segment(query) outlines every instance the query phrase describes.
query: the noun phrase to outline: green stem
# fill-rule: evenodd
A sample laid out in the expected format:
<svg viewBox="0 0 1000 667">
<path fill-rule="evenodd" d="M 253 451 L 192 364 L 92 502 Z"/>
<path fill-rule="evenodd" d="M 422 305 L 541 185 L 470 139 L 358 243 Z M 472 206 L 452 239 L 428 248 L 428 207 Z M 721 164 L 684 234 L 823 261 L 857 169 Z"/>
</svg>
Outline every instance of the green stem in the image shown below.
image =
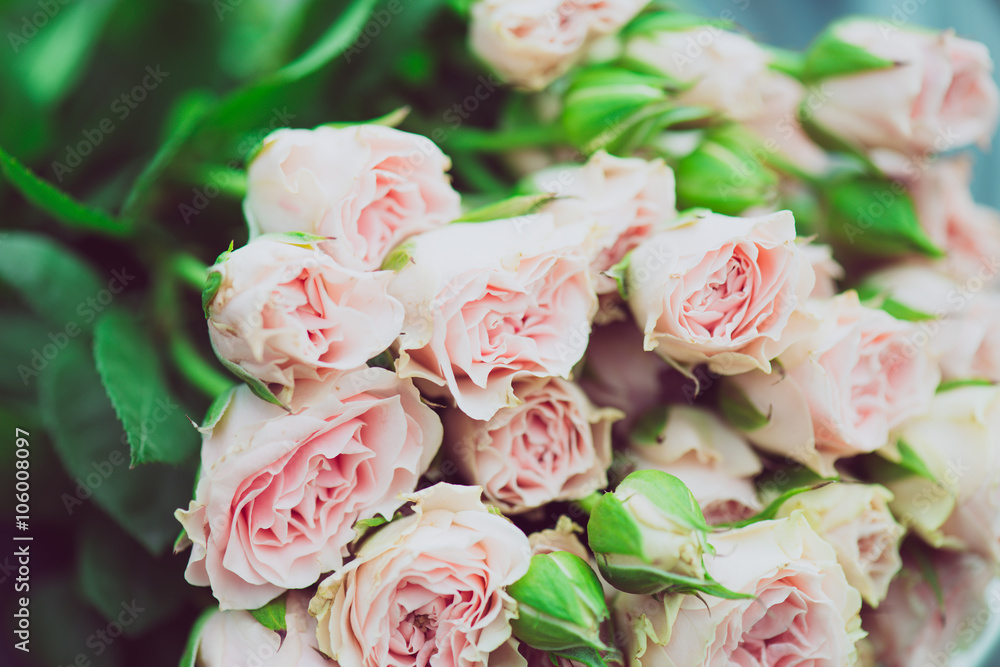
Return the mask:
<svg viewBox="0 0 1000 667">
<path fill-rule="evenodd" d="M 171 262 L 171 267 L 174 275 L 182 280 L 190 286 L 200 291 L 204 289 L 209 266 L 208 268 L 202 261 L 191 255 L 185 253 L 181 253 L 174 256 Z"/>
<path fill-rule="evenodd" d="M 216 366 L 208 362 L 203 358 L 183 333 L 176 331 L 170 337 L 169 345 L 171 355 L 182 375 L 193 385 L 210 397 L 214 398 L 231 387 L 235 382 L 233 378 L 220 372 Z"/>
<path fill-rule="evenodd" d="M 589 495 L 574 502 L 574 504 L 585 512 L 589 516 L 597 502 L 603 497 L 604 493 L 603 491 L 595 491 Z"/>
<path fill-rule="evenodd" d="M 200 164 L 192 169 L 191 180 L 203 188 L 217 187 L 221 193 L 239 199 L 245 196 L 247 188 L 247 175 L 245 171 L 227 166 L 222 165 Z M 208 196 L 212 196 L 209 192 Z"/>
</svg>

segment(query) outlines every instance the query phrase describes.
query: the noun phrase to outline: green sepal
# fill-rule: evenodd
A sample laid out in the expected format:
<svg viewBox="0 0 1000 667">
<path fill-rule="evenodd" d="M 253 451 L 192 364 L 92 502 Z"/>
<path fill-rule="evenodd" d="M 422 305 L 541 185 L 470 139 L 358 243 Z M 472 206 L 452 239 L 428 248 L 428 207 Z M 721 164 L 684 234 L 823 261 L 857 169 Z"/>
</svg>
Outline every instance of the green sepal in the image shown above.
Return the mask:
<svg viewBox="0 0 1000 667">
<path fill-rule="evenodd" d="M 207 608 L 198 617 L 192 627 L 186 646 L 179 663 L 178 667 L 196 667 L 197 663 L 198 651 L 200 644 L 202 630 L 209 619 L 220 611 L 216 608 Z"/>
<path fill-rule="evenodd" d="M 556 198 L 555 193 L 540 193 L 536 194 L 519 195 L 490 204 L 468 212 L 456 219 L 452 223 L 470 223 L 485 222 L 519 217 L 533 214 L 538 212 L 548 203 Z"/>
<path fill-rule="evenodd" d="M 622 38 L 627 39 L 643 35 L 649 35 L 661 32 L 681 32 L 704 27 L 713 27 L 722 30 L 731 30 L 736 27 L 734 22 L 723 19 L 710 19 L 703 16 L 676 11 L 657 11 L 640 15 L 626 26 L 621 33 Z"/>
<path fill-rule="evenodd" d="M 903 440 L 899 439 L 897 442 L 897 450 L 901 458 L 896 464 L 913 474 L 933 482 L 937 483 L 938 479 L 919 455 L 916 451 Z"/>
<path fill-rule="evenodd" d="M 653 446 L 661 444 L 663 434 L 669 419 L 670 405 L 660 405 L 652 408 L 643 413 L 635 423 L 630 435 L 630 439 L 633 444 L 648 446 Z"/>
<path fill-rule="evenodd" d="M 860 300 L 870 307 L 881 309 L 899 320 L 914 322 L 927 321 L 937 319 L 936 315 L 914 309 L 893 298 L 886 292 L 872 285 L 861 285 L 855 289 Z"/>
<path fill-rule="evenodd" d="M 679 478 L 659 470 L 640 470 L 629 474 L 615 490 L 615 495 L 625 496 L 635 494 L 643 495 L 668 516 L 696 530 L 707 531 L 709 527 L 704 518 L 701 508 L 689 489 Z"/>
<path fill-rule="evenodd" d="M 234 398 L 237 384 L 216 396 L 213 400 L 208 409 L 202 423 L 197 429 L 204 434 L 210 432 L 222 418 Z"/>
<path fill-rule="evenodd" d="M 251 615 L 263 626 L 269 630 L 277 632 L 283 642 L 287 632 L 286 609 L 286 599 L 284 593 L 261 607 L 253 610 L 248 610 Z"/>
<path fill-rule="evenodd" d="M 204 289 L 202 293 L 202 302 L 203 312 L 206 319 L 210 319 L 210 305 L 215 298 L 222 283 L 222 276 L 221 271 L 215 270 L 210 270 L 207 276 Z"/>
<path fill-rule="evenodd" d="M 632 251 L 628 251 L 620 261 L 604 272 L 609 277 L 615 280 L 618 292 L 621 298 L 626 301 L 628 300 L 629 290 L 628 292 L 627 276 L 631 258 Z"/>
<path fill-rule="evenodd" d="M 641 534 L 634 520 L 618 497 L 609 492 L 604 494 L 591 509 L 587 532 L 589 547 L 597 554 L 617 554 L 628 555 L 647 560 L 643 552 Z"/>
<path fill-rule="evenodd" d="M 369 120 L 356 122 L 334 122 L 321 124 L 319 127 L 324 127 L 338 129 L 363 125 L 379 125 L 392 128 L 396 128 L 408 117 L 412 110 L 410 106 L 405 105 L 383 115 Z"/>
<path fill-rule="evenodd" d="M 830 26 L 816 38 L 806 51 L 802 74 L 803 81 L 815 81 L 832 77 L 844 76 L 899 66 L 900 63 L 880 57 L 861 47 L 841 39 L 837 35 L 838 30 L 844 23 L 840 22 Z"/>
<path fill-rule="evenodd" d="M 640 562 L 630 564 L 618 563 L 608 565 L 606 554 L 596 553 L 595 556 L 602 575 L 613 587 L 627 593 L 639 595 L 672 594 L 684 594 L 701 593 L 727 599 L 752 599 L 753 595 L 738 593 L 723 586 L 707 575 L 705 580 L 694 578 L 665 571 L 654 565 Z"/>
<path fill-rule="evenodd" d="M 741 521 L 719 526 L 716 528 L 742 528 L 763 521 L 773 520 L 777 515 L 782 505 L 792 498 L 803 493 L 819 489 L 836 482 L 832 480 L 823 479 L 822 481 L 815 483 L 790 489 L 782 493 L 768 504 L 762 511 L 751 517 Z"/>
<path fill-rule="evenodd" d="M 726 421 L 741 431 L 750 432 L 762 428 L 770 422 L 771 416 L 761 413 L 742 389 L 733 382 L 724 382 L 719 392 L 717 400 L 719 409 Z"/>
<path fill-rule="evenodd" d="M 991 387 L 996 385 L 992 380 L 981 378 L 969 378 L 965 379 L 960 379 L 944 381 L 939 384 L 935 393 L 940 393 L 959 388 L 966 387 Z"/>
<path fill-rule="evenodd" d="M 254 395 L 270 403 L 281 407 L 287 411 L 291 412 L 291 408 L 283 401 L 276 396 L 264 382 L 238 365 L 222 356 L 218 351 L 213 341 L 211 341 L 213 349 L 218 359 L 223 366 L 235 376 L 246 384 Z"/>
<path fill-rule="evenodd" d="M 413 244 L 409 242 L 405 242 L 392 250 L 385 258 L 380 268 L 382 270 L 388 270 L 396 272 L 400 271 L 408 265 L 412 258 Z"/>
</svg>

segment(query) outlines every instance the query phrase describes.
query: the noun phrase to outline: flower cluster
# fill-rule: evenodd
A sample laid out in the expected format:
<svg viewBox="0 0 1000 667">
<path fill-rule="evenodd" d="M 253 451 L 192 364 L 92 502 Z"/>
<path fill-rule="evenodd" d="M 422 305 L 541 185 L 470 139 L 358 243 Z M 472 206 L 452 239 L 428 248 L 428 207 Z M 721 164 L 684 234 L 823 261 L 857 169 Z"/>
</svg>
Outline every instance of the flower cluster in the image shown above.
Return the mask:
<svg viewBox="0 0 1000 667">
<path fill-rule="evenodd" d="M 232 665 L 250 644 L 269 646 L 264 664 L 323 664 L 343 667 L 533 665 L 854 665 L 874 654 L 887 665 L 917 665 L 910 634 L 944 655 L 962 617 L 938 616 L 932 591 L 952 609 L 979 609 L 983 587 L 1000 562 L 1000 343 L 999 214 L 972 202 L 967 160 L 937 154 L 988 140 L 996 125 L 1000 100 L 985 47 L 952 34 L 900 29 L 887 34 L 863 18 L 834 24 L 802 54 L 780 54 L 723 25 L 625 0 L 544 2 L 477 0 L 469 13 L 471 48 L 508 82 L 537 93 L 538 118 L 576 147 L 539 148 L 530 171 L 511 156 L 518 187 L 478 209 L 451 187 L 449 158 L 427 139 L 378 122 L 273 132 L 250 161 L 244 206 L 251 241 L 224 253 L 210 269 L 203 300 L 209 335 L 220 361 L 245 383 L 218 398 L 202 426 L 201 470 L 193 501 L 176 515 L 191 547 L 187 581 L 210 588 L 221 608 L 200 627 L 196 658 L 205 666 Z"/>
</svg>

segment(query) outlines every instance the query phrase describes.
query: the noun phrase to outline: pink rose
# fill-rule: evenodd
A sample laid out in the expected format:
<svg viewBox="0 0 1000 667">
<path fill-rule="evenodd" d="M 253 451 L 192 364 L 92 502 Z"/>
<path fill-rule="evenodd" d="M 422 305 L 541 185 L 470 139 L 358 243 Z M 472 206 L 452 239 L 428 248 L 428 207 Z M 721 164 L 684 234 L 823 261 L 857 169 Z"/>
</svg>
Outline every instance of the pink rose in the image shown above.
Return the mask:
<svg viewBox="0 0 1000 667">
<path fill-rule="evenodd" d="M 921 225 L 936 246 L 945 250 L 947 255 L 942 262 L 947 272 L 960 281 L 995 282 L 1000 268 L 1000 211 L 975 203 L 970 192 L 971 161 L 965 157 L 938 160 L 911 183 L 909 187 Z"/>
<path fill-rule="evenodd" d="M 428 138 L 379 125 L 359 125 L 340 128 L 321 126 L 313 130 L 283 129 L 270 134 L 248 167 L 247 195 L 243 205 L 252 237 L 270 232 L 303 232 L 333 239 L 328 251 L 342 266 L 365 270 L 378 269 L 389 251 L 409 236 L 443 225 L 460 216 L 460 197 L 451 186 L 446 172 L 451 162 Z"/>
<path fill-rule="evenodd" d="M 834 259 L 831 247 L 827 245 L 810 242 L 800 246 L 811 264 L 816 278 L 815 284 L 810 295 L 813 298 L 829 298 L 838 294 L 837 281 L 844 279 L 844 268 Z"/>
<path fill-rule="evenodd" d="M 811 109 L 826 102 L 822 87 L 806 89 L 797 79 L 769 69 L 765 76 L 761 77 L 759 91 L 762 107 L 758 114 L 745 117 L 742 123 L 760 139 L 765 159 L 779 167 L 789 165 L 794 170 L 800 170 L 808 174 L 823 174 L 831 167 L 832 161 L 825 151 L 812 141 L 800 124 L 800 113 L 809 114 Z"/>
<path fill-rule="evenodd" d="M 233 610 L 218 612 L 209 617 L 199 633 L 196 664 L 201 667 L 337 667 L 319 652 L 316 635 L 317 624 L 315 619 L 308 614 L 309 597 L 303 592 L 290 592 L 286 599 L 285 621 L 287 628 L 283 636 L 265 627 L 248 612 Z"/>
<path fill-rule="evenodd" d="M 708 213 L 691 218 L 648 239 L 629 255 L 626 282 L 629 306 L 645 337 L 645 350 L 654 350 L 674 365 L 687 368 L 705 362 L 713 372 L 726 375 L 742 373 L 757 368 L 770 372 L 770 362 L 792 342 L 800 325 L 796 310 L 813 289 L 814 277 L 809 261 L 795 242 L 795 226 L 791 212 L 784 211 L 756 218 L 737 218 Z"/>
<path fill-rule="evenodd" d="M 934 550 L 931 563 L 943 596 L 943 606 L 938 600 L 937 594 L 914 558 L 906 558 L 903 569 L 890 586 L 888 596 L 879 608 L 866 610 L 862 620 L 881 663 L 886 667 L 924 667 L 950 664 L 950 658 L 984 630 L 992 615 L 999 609 L 996 589 L 992 590 L 988 608 L 983 596 L 996 571 L 980 559 L 970 554 Z"/>
<path fill-rule="evenodd" d="M 360 366 L 390 346 L 402 329 L 404 310 L 402 304 L 387 293 L 394 273 L 387 271 L 363 272 L 345 268 L 321 250 L 326 244 L 298 240 L 290 236 L 266 236 L 226 255 L 210 269 L 209 280 L 218 280 L 217 290 L 207 305 L 209 335 L 218 356 L 241 373 L 249 374 L 267 384 L 277 385 L 279 398 L 289 399 L 298 381 L 319 379 Z"/>
<path fill-rule="evenodd" d="M 520 513 L 553 501 L 579 499 L 607 486 L 607 469 L 611 464 L 611 423 L 619 417 L 618 410 L 595 407 L 580 388 L 568 380 L 552 377 L 520 380 L 514 383 L 513 391 L 522 402 L 517 406 L 501 408 L 488 422 L 476 420 L 457 409 L 448 410 L 443 418 L 448 442 L 446 453 L 457 465 L 462 476 L 471 484 L 483 487 L 485 498 L 506 513 Z"/>
<path fill-rule="evenodd" d="M 834 462 L 840 458 L 873 451 L 889 443 L 889 430 L 928 409 L 941 375 L 926 348 L 917 345 L 918 328 L 912 323 L 897 320 L 883 311 L 862 306 L 853 291 L 815 305 L 815 312 L 822 324 L 820 329 L 781 356 L 782 372 L 769 375 L 757 372 L 730 378 L 731 384 L 767 422 L 744 431 L 750 440 L 763 449 L 804 464 L 824 476 L 835 476 Z"/>
<path fill-rule="evenodd" d="M 940 365 L 943 380 L 958 380 L 976 378 L 1000 381 L 1000 293 L 985 290 L 974 277 L 961 284 L 930 267 L 920 264 L 900 264 L 868 276 L 864 284 L 877 289 L 886 296 L 916 311 L 930 315 L 937 319 L 918 323 L 920 332 L 914 342 L 927 344 Z"/>
<path fill-rule="evenodd" d="M 575 555 L 588 562 L 591 560 L 589 552 L 577 536 L 583 533 L 583 529 L 572 521 L 568 516 L 561 515 L 557 521 L 556 527 L 552 529 L 547 529 L 533 533 L 528 536 L 533 555 L 545 554 L 560 551 L 566 551 Z"/>
<path fill-rule="evenodd" d="M 471 6 L 470 45 L 472 50 L 510 83 L 533 90 L 540 90 L 564 73 L 583 56 L 587 47 L 594 39 L 616 31 L 635 16 L 648 0 L 479 0 Z"/>
<path fill-rule="evenodd" d="M 813 109 L 813 118 L 827 130 L 866 149 L 886 148 L 910 155 L 939 152 L 974 143 L 987 144 L 995 129 L 1000 105 L 1000 94 L 991 76 L 993 66 L 987 48 L 980 43 L 956 37 L 951 30 L 938 33 L 922 30 L 899 29 L 877 20 L 851 19 L 836 25 L 835 35 L 841 40 L 896 64 L 885 68 L 824 79 L 822 85 L 826 100 Z"/>
<path fill-rule="evenodd" d="M 702 408 L 672 405 L 664 408 L 664 423 L 652 440 L 644 440 L 634 431 L 627 454 L 635 469 L 658 469 L 676 476 L 686 485 L 700 505 L 706 520 L 710 524 L 738 521 L 751 517 L 762 509 L 757 496 L 753 478 L 762 471 L 761 461 L 742 436 L 712 413 Z"/>
<path fill-rule="evenodd" d="M 425 666 L 429 664 L 467 667 L 486 666 L 490 653 L 501 647 L 511 635 L 509 620 L 516 615 L 516 603 L 504 590 L 527 572 L 531 549 L 524 534 L 505 518 L 489 513 L 479 499 L 481 488 L 439 484 L 409 496 L 415 513 L 392 521 L 363 543 L 354 561 L 322 582 L 309 608 L 319 621 L 319 647 L 342 667 Z"/>
<path fill-rule="evenodd" d="M 643 349 L 643 334 L 631 320 L 595 327 L 591 335 L 586 355 L 584 369 L 579 378 L 579 384 L 596 404 L 617 408 L 624 414 L 624 418 L 611 426 L 616 437 L 627 438 L 635 421 L 649 409 L 668 402 L 667 393 L 679 385 L 669 365 L 656 354 Z"/>
<path fill-rule="evenodd" d="M 584 351 L 598 303 L 582 248 L 586 245 L 590 229 L 580 225 L 555 228 L 551 216 L 535 215 L 490 222 L 457 224 L 419 235 L 399 249 L 406 261 L 389 290 L 407 307 L 403 334 L 400 338 L 397 371 L 402 377 L 420 378 L 432 386 L 445 387 L 462 411 L 474 419 L 489 420 L 499 409 L 520 403 L 512 388 L 515 380 L 531 377 L 556 376 L 567 378 Z"/>
<path fill-rule="evenodd" d="M 704 557 L 708 572 L 721 584 L 734 591 L 756 595 L 755 599 L 730 600 L 711 596 L 667 595 L 659 604 L 651 597 L 622 595 L 615 602 L 619 623 L 629 641 L 627 657 L 635 659 L 627 664 L 723 667 L 730 665 L 753 667 L 760 665 L 813 665 L 817 667 L 841 667 L 854 664 L 856 655 L 855 642 L 864 634 L 860 627 L 861 597 L 848 583 L 831 547 L 821 539 L 799 513 L 781 520 L 759 522 L 739 529 L 709 535 L 717 554 Z"/>
<path fill-rule="evenodd" d="M 586 164 L 551 167 L 534 175 L 531 180 L 540 191 L 554 193 L 558 197 L 544 209 L 555 216 L 557 223 L 592 218 L 597 221 L 599 238 L 596 242 L 597 253 L 591 260 L 598 294 L 612 293 L 618 288 L 615 280 L 604 274 L 642 241 L 651 235 L 657 225 L 669 221 L 676 216 L 673 172 L 661 159 L 647 161 L 640 158 L 619 158 L 600 151 L 589 158 Z"/>
<path fill-rule="evenodd" d="M 866 603 L 875 608 L 885 598 L 892 578 L 902 566 L 899 549 L 905 530 L 895 519 L 889 509 L 889 502 L 893 497 L 891 492 L 879 485 L 848 482 L 831 484 L 792 497 L 780 506 L 777 518 L 788 516 L 800 510 L 818 535 L 831 545 L 850 585 L 857 589 Z"/>
<path fill-rule="evenodd" d="M 441 445 L 442 429 L 437 415 L 422 403 L 414 386 L 382 368 L 364 368 L 306 387 L 290 412 L 254 397 L 245 385 L 236 389 L 219 422 L 207 432 L 202 449 L 202 465 L 196 493 L 187 510 L 175 512 L 193 546 L 185 577 L 192 585 L 211 586 L 223 609 L 256 609 L 286 589 L 304 588 L 314 583 L 322 573 L 341 567 L 355 534 L 354 522 L 380 515 L 388 519 L 402 503 L 401 495 L 412 491 Z"/>
</svg>

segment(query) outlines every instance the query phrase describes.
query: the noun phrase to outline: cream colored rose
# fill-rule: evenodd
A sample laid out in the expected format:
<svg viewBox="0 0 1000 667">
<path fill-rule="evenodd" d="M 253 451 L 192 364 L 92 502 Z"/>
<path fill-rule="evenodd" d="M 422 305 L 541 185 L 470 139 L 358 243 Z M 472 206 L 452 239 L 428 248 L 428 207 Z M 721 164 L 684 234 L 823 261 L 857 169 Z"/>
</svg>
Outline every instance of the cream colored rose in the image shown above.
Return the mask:
<svg viewBox="0 0 1000 667">
<path fill-rule="evenodd" d="M 814 287 L 809 297 L 814 298 L 830 298 L 838 294 L 837 281 L 842 280 L 845 274 L 842 266 L 834 259 L 831 246 L 811 242 L 800 245 L 812 265 L 816 278 Z"/>
<path fill-rule="evenodd" d="M 633 432 L 626 454 L 634 469 L 658 469 L 678 477 L 690 490 L 698 502 L 708 524 L 743 520 L 762 510 L 752 479 L 763 470 L 759 458 L 743 437 L 714 414 L 702 408 L 679 405 L 664 407 L 662 428 L 655 434 Z M 648 439 L 651 434 L 656 439 Z"/>
<path fill-rule="evenodd" d="M 626 664 L 649 666 L 672 665 L 688 667 L 738 665 L 742 667 L 777 664 L 841 667 L 855 663 L 855 643 L 863 634 L 860 617 L 861 597 L 848 583 L 831 546 L 819 537 L 799 512 L 783 519 L 756 523 L 744 528 L 712 534 L 710 540 L 717 553 L 705 557 L 706 569 L 716 581 L 734 591 L 756 595 L 755 599 L 725 599 L 711 596 L 667 595 L 660 602 L 648 596 L 619 595 L 614 601 L 617 627 L 626 637 Z"/>
<path fill-rule="evenodd" d="M 905 531 L 889 511 L 889 502 L 893 496 L 885 487 L 873 484 L 839 482 L 799 494 L 782 504 L 777 516 L 784 517 L 800 510 L 816 532 L 832 546 L 850 584 L 859 591 L 863 599 L 872 607 L 877 607 L 886 594 L 892 578 L 902 565 L 899 548 Z"/>
<path fill-rule="evenodd" d="M 395 519 L 365 541 L 354 560 L 343 569 L 321 582 L 309 610 L 317 617 L 319 648 L 343 667 L 364 667 L 444 665 L 485 666 L 491 653 L 506 643 L 511 634 L 510 619 L 516 615 L 516 604 L 504 588 L 526 574 L 531 553 L 527 537 L 507 519 L 490 513 L 479 499 L 481 488 L 438 484 L 406 497 L 413 505 L 414 514 Z"/>
</svg>

